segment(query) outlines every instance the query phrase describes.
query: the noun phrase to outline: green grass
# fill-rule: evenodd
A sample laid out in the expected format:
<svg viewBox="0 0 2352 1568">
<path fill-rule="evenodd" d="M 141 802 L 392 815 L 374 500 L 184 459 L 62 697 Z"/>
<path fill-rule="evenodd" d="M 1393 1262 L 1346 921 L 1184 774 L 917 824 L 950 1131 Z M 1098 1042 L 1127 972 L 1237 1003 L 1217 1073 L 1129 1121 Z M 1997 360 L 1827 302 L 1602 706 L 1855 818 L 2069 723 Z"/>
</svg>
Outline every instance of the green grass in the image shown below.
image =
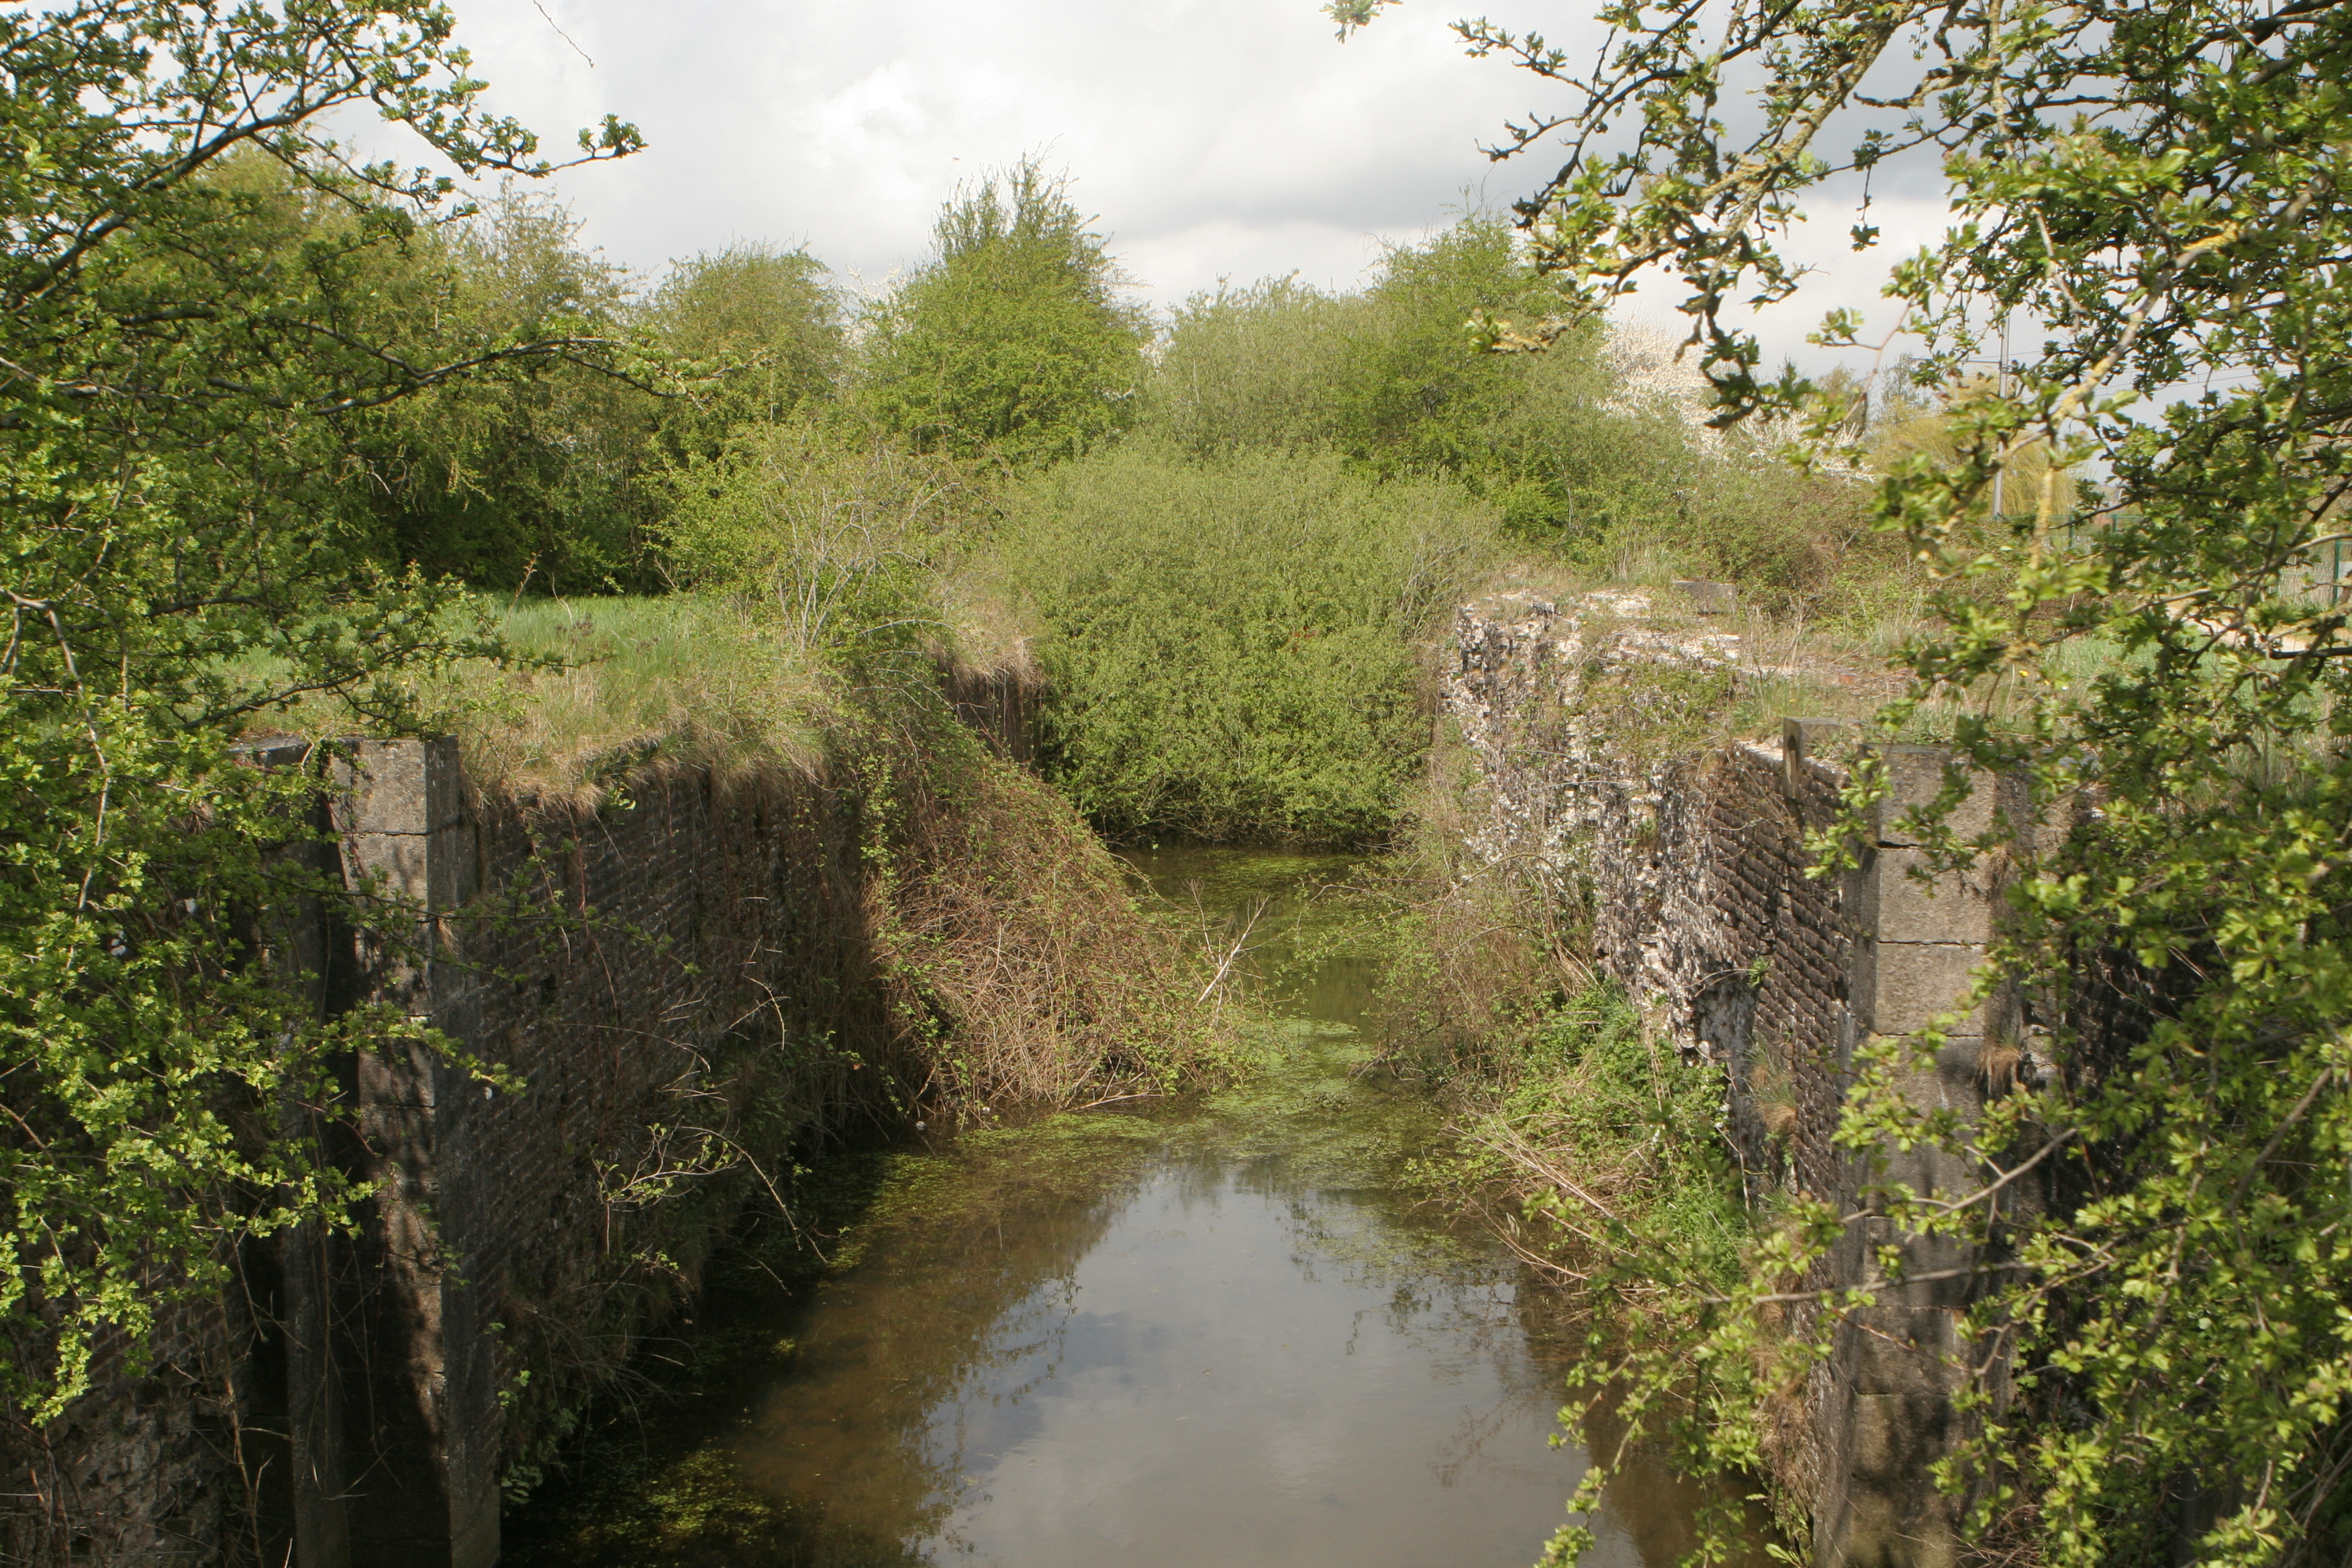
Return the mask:
<svg viewBox="0 0 2352 1568">
<path fill-rule="evenodd" d="M 502 606 L 478 601 L 464 611 L 467 632 L 478 616 L 506 639 L 518 658 L 506 666 L 484 659 L 409 684 L 426 727 L 458 736 L 468 776 L 478 786 L 499 791 L 592 801 L 627 770 L 657 757 L 722 767 L 808 766 L 838 710 L 821 670 L 795 646 L 717 597 L 673 596 L 520 600 Z M 341 707 L 315 699 L 256 717 L 248 732 L 341 736 L 362 728 Z M 257 680 L 272 672 L 249 658 L 227 673 Z"/>
<path fill-rule="evenodd" d="M 809 765 L 835 710 L 820 672 L 794 646 L 716 599 L 681 596 L 527 601 L 501 614 L 499 626 L 520 654 L 563 661 L 558 669 L 472 668 L 433 695 L 445 705 L 476 783 L 520 791 L 593 792 L 614 772 L 656 756 L 716 766 Z"/>
</svg>

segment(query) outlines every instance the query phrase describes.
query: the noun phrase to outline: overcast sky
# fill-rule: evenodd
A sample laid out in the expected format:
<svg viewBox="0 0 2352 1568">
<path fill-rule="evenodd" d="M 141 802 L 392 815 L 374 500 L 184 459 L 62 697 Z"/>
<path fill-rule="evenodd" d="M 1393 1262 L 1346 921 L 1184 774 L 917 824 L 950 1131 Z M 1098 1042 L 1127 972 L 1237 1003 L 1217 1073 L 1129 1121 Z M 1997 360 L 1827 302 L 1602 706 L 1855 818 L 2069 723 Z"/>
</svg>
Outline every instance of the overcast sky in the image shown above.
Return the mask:
<svg viewBox="0 0 2352 1568">
<path fill-rule="evenodd" d="M 461 32 L 496 109 L 525 120 L 556 150 L 610 110 L 640 126 L 649 148 L 622 163 L 568 174 L 560 184 L 592 244 L 637 269 L 743 238 L 799 245 L 872 287 L 921 257 L 937 207 L 960 180 L 1034 152 L 1063 166 L 1149 299 L 1165 307 L 1227 275 L 1239 282 L 1295 270 L 1318 286 L 1353 286 L 1383 243 L 1420 238 L 1479 195 L 1499 205 L 1549 171 L 1527 160 L 1491 164 L 1478 146 L 1543 98 L 1540 84 L 1496 61 L 1465 58 L 1443 0 L 1414 0 L 1341 46 L 1313 0 L 456 0 Z M 1805 254 L 1832 268 L 1822 287 L 1766 335 L 1769 353 L 1796 352 L 1823 308 L 1874 300 L 1886 252 L 1857 262 L 1836 239 L 1851 217 L 1831 213 Z M 1503 0 L 1496 19 L 1576 37 L 1591 1 Z M 1875 221 L 1912 246 L 1942 226 L 1939 203 L 1882 203 Z M 1667 291 L 1654 289 L 1632 313 L 1678 331 Z"/>
</svg>

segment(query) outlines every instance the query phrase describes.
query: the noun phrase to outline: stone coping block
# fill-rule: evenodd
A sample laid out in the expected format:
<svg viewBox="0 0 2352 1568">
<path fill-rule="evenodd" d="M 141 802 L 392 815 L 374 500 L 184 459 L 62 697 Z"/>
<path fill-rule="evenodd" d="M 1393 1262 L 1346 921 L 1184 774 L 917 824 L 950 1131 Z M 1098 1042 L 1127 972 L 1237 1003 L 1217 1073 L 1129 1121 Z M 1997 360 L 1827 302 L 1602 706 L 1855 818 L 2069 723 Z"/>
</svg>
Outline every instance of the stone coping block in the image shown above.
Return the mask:
<svg viewBox="0 0 2352 1568">
<path fill-rule="evenodd" d="M 313 742 L 297 736 L 278 736 L 259 740 L 236 742 L 229 748 L 234 754 L 254 764 L 266 768 L 277 768 L 299 765 L 306 760 L 313 749 Z"/>
<path fill-rule="evenodd" d="M 1885 769 L 1886 794 L 1872 807 L 1871 825 L 1875 842 L 1884 847 L 1917 847 L 1919 836 L 1902 826 L 1902 819 L 1911 811 L 1936 800 L 1945 788 L 1945 772 L 1953 753 L 1947 747 L 1901 744 L 1874 748 Z M 1996 819 L 1999 794 L 1994 778 L 1979 772 L 1969 774 L 1970 794 L 1947 817 L 1947 826 L 1955 836 L 1966 840 L 1990 833 Z"/>
<path fill-rule="evenodd" d="M 464 818 L 463 788 L 456 738 L 443 737 L 386 741 L 362 740 L 344 742 L 345 755 L 334 765 L 334 781 L 345 792 L 335 806 L 335 825 L 347 835 L 425 834 L 458 825 Z"/>
<path fill-rule="evenodd" d="M 1880 942 L 1865 936 L 1855 940 L 1849 973 L 1849 1003 L 1862 1029 L 1881 1035 L 1907 1035 L 1918 1032 L 1938 1016 L 1955 1011 L 1972 985 L 1972 972 L 1985 958 L 1984 947 L 1972 943 Z M 1963 1009 L 1949 1027 L 1953 1034 L 1979 1035 L 1984 1031 L 1986 1013 L 1983 1004 Z"/>
</svg>

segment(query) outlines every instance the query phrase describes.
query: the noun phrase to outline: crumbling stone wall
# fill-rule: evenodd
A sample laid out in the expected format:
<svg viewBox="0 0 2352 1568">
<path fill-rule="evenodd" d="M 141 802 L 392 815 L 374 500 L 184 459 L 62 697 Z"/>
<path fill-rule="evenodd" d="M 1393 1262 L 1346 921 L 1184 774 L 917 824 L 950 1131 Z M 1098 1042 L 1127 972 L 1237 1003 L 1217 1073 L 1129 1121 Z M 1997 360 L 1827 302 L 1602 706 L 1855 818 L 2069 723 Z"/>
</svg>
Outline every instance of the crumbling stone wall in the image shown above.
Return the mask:
<svg viewBox="0 0 2352 1568">
<path fill-rule="evenodd" d="M 1741 677 L 1737 637 L 1653 624 L 1644 595 L 1604 593 L 1566 601 L 1518 593 L 1464 607 L 1442 705 L 1476 764 L 1487 809 L 1472 847 L 1489 860 L 1537 877 L 1588 915 L 1596 954 L 1661 1034 L 1723 1069 L 1729 1132 L 1752 1190 L 1782 1185 L 1853 1210 L 1870 1182 L 1899 1179 L 1923 1194 L 1965 1190 L 1976 1173 L 1929 1150 L 1889 1157 L 1883 1168 L 1843 1155 L 1832 1142 L 1859 1041 L 1912 1035 L 1954 1006 L 1990 942 L 1996 899 L 1990 867 L 1924 879 L 1920 848 L 1898 824 L 1944 786 L 1946 754 L 1924 746 L 1887 750 L 1888 795 L 1867 825 L 1855 871 L 1820 877 L 1804 836 L 1837 822 L 1847 773 L 1821 754 L 1838 727 L 1791 718 L 1769 739 L 1730 742 L 1699 737 L 1699 717 L 1719 718 Z M 1931 1568 L 1957 1560 L 1956 1510 L 1934 1489 L 1928 1468 L 1950 1446 L 1967 1258 L 1866 1218 L 1809 1286 L 1878 1283 L 1874 1248 L 1895 1245 L 1909 1274 L 1944 1276 L 1895 1287 L 1840 1326 L 1836 1353 L 1807 1389 L 1799 1439 L 1777 1457 L 1782 1482 L 1811 1502 L 1816 1562 Z M 1916 1103 L 1973 1114 L 1981 1108 L 1987 1041 L 2017 1035 L 2013 1010 L 1997 1002 L 1968 1012 L 1943 1048 L 1910 1073 L 1902 1088 Z M 1953 824 L 1965 837 L 1982 831 L 2011 801 L 1980 779 Z"/>
</svg>

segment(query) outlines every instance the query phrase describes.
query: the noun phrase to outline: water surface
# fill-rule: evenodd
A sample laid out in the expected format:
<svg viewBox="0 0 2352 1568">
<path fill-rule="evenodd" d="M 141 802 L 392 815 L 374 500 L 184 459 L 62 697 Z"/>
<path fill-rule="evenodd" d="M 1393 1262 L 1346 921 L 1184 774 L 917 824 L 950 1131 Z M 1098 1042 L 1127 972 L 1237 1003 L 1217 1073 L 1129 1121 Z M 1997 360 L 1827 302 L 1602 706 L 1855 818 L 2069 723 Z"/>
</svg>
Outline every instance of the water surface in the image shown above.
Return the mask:
<svg viewBox="0 0 2352 1568">
<path fill-rule="evenodd" d="M 1341 861 L 1223 850 L 1135 855 L 1139 868 L 1206 941 L 1243 944 L 1258 975 L 1267 1068 L 1238 1090 L 1191 1106 L 1119 1104 L 950 1140 L 899 1163 L 844 1265 L 775 1326 L 794 1350 L 762 1384 L 736 1391 L 740 1411 L 714 1441 L 730 1482 L 793 1528 L 741 1534 L 724 1560 L 751 1565 L 969 1564 L 1005 1568 L 1526 1568 L 1559 1527 L 1585 1459 L 1557 1436 L 1564 1347 L 1549 1340 L 1508 1258 L 1478 1234 L 1417 1211 L 1400 1185 L 1401 1164 L 1434 1135 L 1435 1112 L 1422 1093 L 1369 1072 L 1359 1032 L 1370 966 L 1329 939 L 1316 887 L 1346 872 Z M 1684 1494 L 1647 1475 L 1622 1479 L 1599 1521 L 1598 1568 L 1665 1568 L 1688 1543 Z"/>
</svg>

